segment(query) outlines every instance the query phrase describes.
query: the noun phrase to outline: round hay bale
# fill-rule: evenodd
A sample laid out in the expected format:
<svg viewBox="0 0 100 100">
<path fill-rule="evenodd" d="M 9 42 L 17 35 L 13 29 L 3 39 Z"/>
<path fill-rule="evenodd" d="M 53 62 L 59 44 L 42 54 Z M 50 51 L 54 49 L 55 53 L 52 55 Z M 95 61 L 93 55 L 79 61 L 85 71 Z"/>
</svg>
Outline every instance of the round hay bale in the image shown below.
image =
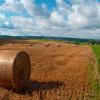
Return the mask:
<svg viewBox="0 0 100 100">
<path fill-rule="evenodd" d="M 29 46 L 32 46 L 32 44 L 29 44 Z"/>
<path fill-rule="evenodd" d="M 45 44 L 45 47 L 49 47 L 51 45 L 49 44 Z"/>
<path fill-rule="evenodd" d="M 16 90 L 26 89 L 24 88 L 28 86 L 31 73 L 31 65 L 29 56 L 26 52 L 22 51 L 10 50 L 1 50 L 0 53 L 0 86 L 2 86 L 8 88 L 12 88 Z"/>
<path fill-rule="evenodd" d="M 61 47 L 63 45 L 59 44 L 58 43 L 57 47 Z"/>
<path fill-rule="evenodd" d="M 80 45 L 77 44 L 74 46 L 78 47 Z"/>
</svg>

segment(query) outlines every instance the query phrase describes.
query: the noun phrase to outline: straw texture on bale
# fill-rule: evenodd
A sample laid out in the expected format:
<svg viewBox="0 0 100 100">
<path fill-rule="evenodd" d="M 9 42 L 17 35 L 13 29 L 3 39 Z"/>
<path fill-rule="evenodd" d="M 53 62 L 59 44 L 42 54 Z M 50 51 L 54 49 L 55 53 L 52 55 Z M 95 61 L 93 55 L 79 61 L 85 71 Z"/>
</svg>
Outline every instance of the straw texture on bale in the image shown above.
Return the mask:
<svg viewBox="0 0 100 100">
<path fill-rule="evenodd" d="M 18 90 L 20 90 L 26 87 L 27 87 L 27 86 L 29 82 L 31 71 L 31 65 L 29 56 L 26 52 L 22 51 L 12 50 L 1 50 L 0 53 L 0 86 L 2 86 L 8 88 L 12 88 Z"/>
</svg>

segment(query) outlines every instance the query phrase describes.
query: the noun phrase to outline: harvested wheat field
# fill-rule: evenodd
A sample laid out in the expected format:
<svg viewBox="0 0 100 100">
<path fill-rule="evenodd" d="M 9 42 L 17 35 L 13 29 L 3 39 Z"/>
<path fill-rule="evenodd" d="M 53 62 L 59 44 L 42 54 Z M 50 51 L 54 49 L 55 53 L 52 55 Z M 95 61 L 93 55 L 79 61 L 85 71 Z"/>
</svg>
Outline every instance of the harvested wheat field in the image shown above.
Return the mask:
<svg viewBox="0 0 100 100">
<path fill-rule="evenodd" d="M 17 93 L 12 90 L 8 89 L 0 88 L 0 100 L 92 100 L 94 97 L 93 91 L 89 88 L 88 71 L 88 66 L 90 61 L 93 57 L 91 48 L 90 47 L 86 45 L 82 45 L 76 46 L 72 44 L 62 43 L 59 44 L 58 42 L 50 42 L 48 47 L 44 45 L 47 43 L 38 44 L 34 46 L 25 45 L 21 44 L 8 44 L 1 46 L 0 47 L 1 51 L 3 49 L 7 50 L 11 49 L 18 50 L 23 50 L 28 52 L 30 56 L 32 66 L 31 81 L 28 90 L 28 92 L 24 93 Z"/>
</svg>

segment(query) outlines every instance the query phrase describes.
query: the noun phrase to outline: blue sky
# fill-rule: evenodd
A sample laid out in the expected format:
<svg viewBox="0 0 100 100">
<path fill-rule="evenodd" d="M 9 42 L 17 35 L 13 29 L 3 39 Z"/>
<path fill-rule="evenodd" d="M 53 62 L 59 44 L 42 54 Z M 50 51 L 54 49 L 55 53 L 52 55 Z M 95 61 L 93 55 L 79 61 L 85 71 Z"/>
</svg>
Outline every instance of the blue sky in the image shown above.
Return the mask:
<svg viewBox="0 0 100 100">
<path fill-rule="evenodd" d="M 51 9 L 56 6 L 56 4 L 55 0 L 35 0 L 35 3 L 40 6 L 42 3 L 45 3 L 48 7 L 49 10 L 53 10 Z"/>
<path fill-rule="evenodd" d="M 14 36 L 12 35 L 19 36 L 17 35 L 23 36 L 27 36 L 25 35 L 32 36 L 56 36 L 82 38 L 93 38 L 100 39 L 100 0 L 57 0 L 0 0 L 0 35 L 9 35 Z"/>
</svg>

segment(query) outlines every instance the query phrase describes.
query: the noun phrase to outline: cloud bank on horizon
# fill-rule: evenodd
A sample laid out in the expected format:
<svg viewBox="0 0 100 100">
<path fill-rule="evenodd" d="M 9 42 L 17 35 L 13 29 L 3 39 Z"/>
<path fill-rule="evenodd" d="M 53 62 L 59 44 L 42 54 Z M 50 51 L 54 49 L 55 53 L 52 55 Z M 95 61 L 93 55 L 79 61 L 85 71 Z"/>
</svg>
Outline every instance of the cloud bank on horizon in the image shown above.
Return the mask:
<svg viewBox="0 0 100 100">
<path fill-rule="evenodd" d="M 59 36 L 66 37 L 85 38 L 93 38 L 100 39 L 100 0 L 0 0 L 0 35 L 23 36 Z"/>
</svg>

